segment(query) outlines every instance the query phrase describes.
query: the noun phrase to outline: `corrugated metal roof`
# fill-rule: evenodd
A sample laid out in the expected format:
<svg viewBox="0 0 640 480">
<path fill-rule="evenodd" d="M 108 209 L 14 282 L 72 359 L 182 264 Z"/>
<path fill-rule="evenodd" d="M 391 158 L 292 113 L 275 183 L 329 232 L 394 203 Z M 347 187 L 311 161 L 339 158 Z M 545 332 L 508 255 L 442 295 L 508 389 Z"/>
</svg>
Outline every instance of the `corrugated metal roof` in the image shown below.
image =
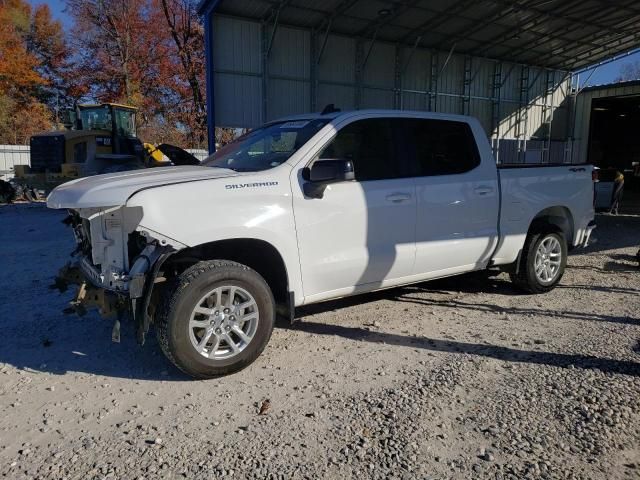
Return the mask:
<svg viewBox="0 0 640 480">
<path fill-rule="evenodd" d="M 447 51 L 453 48 L 458 53 L 570 71 L 579 69 L 640 46 L 640 5 L 637 0 L 526 0 L 517 2 L 508 0 L 327 0 L 320 2 L 309 0 L 203 0 L 199 8 L 201 12 L 214 7 L 216 13 L 273 22 L 279 10 L 279 24 L 324 31 L 330 25 L 331 32 L 366 39 L 374 37 L 379 40 Z"/>
</svg>

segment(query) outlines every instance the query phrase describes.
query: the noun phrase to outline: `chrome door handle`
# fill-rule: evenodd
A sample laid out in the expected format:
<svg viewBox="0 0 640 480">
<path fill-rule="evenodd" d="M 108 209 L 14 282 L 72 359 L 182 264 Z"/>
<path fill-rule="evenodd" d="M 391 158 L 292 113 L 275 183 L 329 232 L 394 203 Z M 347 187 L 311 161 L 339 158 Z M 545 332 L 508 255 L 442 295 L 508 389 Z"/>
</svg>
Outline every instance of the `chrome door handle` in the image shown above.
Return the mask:
<svg viewBox="0 0 640 480">
<path fill-rule="evenodd" d="M 493 192 L 494 190 L 494 188 L 493 187 L 485 186 L 480 186 L 476 188 L 475 187 L 475 192 L 479 195 L 486 195 Z"/>
<path fill-rule="evenodd" d="M 406 193 L 393 193 L 391 194 L 386 196 L 386 200 L 395 203 L 399 203 L 410 200 L 411 199 L 411 195 Z"/>
</svg>

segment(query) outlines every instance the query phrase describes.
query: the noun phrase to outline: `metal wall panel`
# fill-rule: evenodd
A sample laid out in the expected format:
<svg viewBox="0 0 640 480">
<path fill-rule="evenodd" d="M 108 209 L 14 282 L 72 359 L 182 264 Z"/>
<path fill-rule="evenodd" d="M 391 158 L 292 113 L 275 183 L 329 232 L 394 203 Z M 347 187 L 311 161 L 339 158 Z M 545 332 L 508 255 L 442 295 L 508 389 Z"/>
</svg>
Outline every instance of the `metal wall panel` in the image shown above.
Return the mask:
<svg viewBox="0 0 640 480">
<path fill-rule="evenodd" d="M 439 61 L 438 64 L 438 91 L 444 93 L 461 95 L 463 92 L 464 70 L 464 57 L 453 54 L 445 65 L 447 56 L 442 54 L 438 56 Z M 454 113 L 461 113 L 459 110 Z"/>
<path fill-rule="evenodd" d="M 485 59 L 473 58 L 472 57 L 471 68 L 472 75 L 471 76 L 470 92 L 472 96 L 487 98 L 491 97 L 493 85 L 492 86 L 494 66 L 495 62 L 489 61 Z"/>
<path fill-rule="evenodd" d="M 422 110 L 426 110 L 427 96 L 426 94 L 403 92 L 402 97 L 402 101 L 401 105 L 403 110 L 416 110 L 420 111 Z"/>
<path fill-rule="evenodd" d="M 234 71 L 260 74 L 262 70 L 261 42 L 262 42 L 260 23 L 227 17 L 215 17 L 213 24 L 214 71 Z"/>
<path fill-rule="evenodd" d="M 309 101 L 310 97 L 309 89 L 310 87 L 309 82 L 294 81 L 290 80 L 270 79 L 267 88 L 268 92 L 267 111 L 267 118 L 271 120 L 304 112 L 308 112 L 310 109 Z"/>
<path fill-rule="evenodd" d="M 367 60 L 364 70 L 364 85 L 368 86 L 385 87 L 391 89 L 394 87 L 394 76 L 395 54 L 396 49 L 393 45 L 377 42 L 372 47 Z M 365 55 L 369 47 L 370 41 L 364 44 Z"/>
<path fill-rule="evenodd" d="M 310 54 L 311 39 L 310 32 L 298 29 L 288 28 L 282 26 L 277 29 L 269 59 L 268 67 L 269 75 L 304 78 L 309 81 L 310 63 L 311 61 Z M 268 29 L 268 34 L 271 35 L 271 29 Z"/>
<path fill-rule="evenodd" d="M 318 86 L 317 99 L 318 110 L 323 109 L 325 105 L 333 104 L 343 110 L 351 110 L 355 109 L 355 87 L 327 84 L 321 84 Z"/>
<path fill-rule="evenodd" d="M 334 35 L 329 35 L 326 45 L 322 54 L 321 62 L 318 66 L 318 80 L 321 82 L 334 82 L 355 84 L 355 74 L 356 40 L 345 37 Z M 318 46 L 316 50 L 320 52 L 323 40 L 322 35 L 318 39 Z"/>
<path fill-rule="evenodd" d="M 367 88 L 363 88 L 362 93 L 362 108 L 373 109 L 393 109 L 394 105 L 394 95 L 393 91 L 382 90 Z"/>
<path fill-rule="evenodd" d="M 393 108 L 417 110 L 433 110 L 444 113 L 469 114 L 478 118 L 490 137 L 518 139 L 519 154 L 524 160 L 526 149 L 525 142 L 535 136 L 548 144 L 549 122 L 553 115 L 552 137 L 559 138 L 566 137 L 568 81 L 564 73 L 461 55 L 447 51 L 437 52 L 404 46 L 398 50 L 394 44 L 382 42 L 371 43 L 371 39 L 357 39 L 319 31 L 312 35 L 310 30 L 278 25 L 266 63 L 266 78 L 263 73 L 263 63 L 274 25 L 230 17 L 216 16 L 214 23 L 214 53 L 216 126 L 254 127 L 265 121 L 288 115 L 308 112 L 314 106 L 318 111 L 331 102 L 344 110 L 359 108 Z M 501 66 L 500 87 L 496 89 L 496 71 Z"/>
<path fill-rule="evenodd" d="M 451 96 L 443 94 L 437 97 L 436 107 L 435 111 L 443 113 L 449 113 L 462 114 L 462 98 L 457 96 Z"/>
<path fill-rule="evenodd" d="M 491 108 L 491 103 L 485 100 L 471 99 L 470 104 L 470 109 L 469 114 L 475 117 L 479 120 L 486 132 L 491 132 L 492 113 Z"/>
<path fill-rule="evenodd" d="M 266 108 L 266 119 L 262 119 L 262 123 L 267 120 L 309 111 L 311 107 L 310 96 L 311 35 L 308 31 L 280 26 L 276 30 L 268 61 L 268 71 Z M 267 43 L 272 37 L 272 27 L 266 29 L 265 35 Z"/>
<path fill-rule="evenodd" d="M 409 91 L 419 91 L 426 92 L 429 88 L 431 53 L 430 51 L 421 49 L 412 50 L 406 48 L 402 50 L 402 66 L 404 69 L 402 76 L 402 89 Z"/>
<path fill-rule="evenodd" d="M 236 127 L 255 126 L 262 123 L 262 57 L 261 53 L 262 35 L 259 23 L 234 18 L 220 17 L 215 17 L 212 31 L 214 56 L 214 83 L 213 87 L 215 102 L 215 115 L 217 126 Z"/>
<path fill-rule="evenodd" d="M 217 126 L 234 127 L 254 127 L 262 124 L 262 86 L 261 77 L 242 75 L 216 73 L 214 79 L 215 111 Z"/>
</svg>

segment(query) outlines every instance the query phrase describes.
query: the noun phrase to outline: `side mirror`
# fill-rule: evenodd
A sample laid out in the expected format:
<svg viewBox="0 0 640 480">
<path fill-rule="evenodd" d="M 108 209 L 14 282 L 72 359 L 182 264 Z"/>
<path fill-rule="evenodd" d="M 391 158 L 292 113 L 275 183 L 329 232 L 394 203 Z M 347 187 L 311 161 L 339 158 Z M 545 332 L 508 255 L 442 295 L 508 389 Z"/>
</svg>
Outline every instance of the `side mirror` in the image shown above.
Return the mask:
<svg viewBox="0 0 640 480">
<path fill-rule="evenodd" d="M 353 164 L 351 160 L 343 159 L 318 159 L 311 166 L 303 169 L 302 174 L 303 179 L 308 183 L 303 184 L 303 189 L 306 196 L 313 198 L 322 198 L 327 185 L 342 182 L 355 180 Z"/>
</svg>

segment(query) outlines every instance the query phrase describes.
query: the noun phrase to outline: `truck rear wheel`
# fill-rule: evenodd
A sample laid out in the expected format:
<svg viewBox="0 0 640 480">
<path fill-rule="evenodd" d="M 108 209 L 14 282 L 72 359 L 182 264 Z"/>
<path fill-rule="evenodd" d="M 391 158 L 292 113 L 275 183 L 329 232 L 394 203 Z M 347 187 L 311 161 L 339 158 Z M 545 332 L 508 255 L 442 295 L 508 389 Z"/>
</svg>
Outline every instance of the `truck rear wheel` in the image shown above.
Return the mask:
<svg viewBox="0 0 640 480">
<path fill-rule="evenodd" d="M 159 343 L 164 353 L 171 362 L 188 375 L 202 379 L 212 378 L 237 372 L 249 365 L 262 353 L 270 338 L 275 323 L 275 303 L 271 290 L 265 281 L 258 273 L 246 266 L 231 261 L 215 260 L 200 262 L 183 272 L 168 288 L 166 300 L 157 320 L 156 330 Z"/>
<path fill-rule="evenodd" d="M 529 293 L 544 293 L 550 291 L 560 282 L 565 270 L 567 259 L 567 243 L 563 234 L 553 230 L 544 230 L 528 234 L 524 246 L 516 273 L 511 274 L 511 278 L 515 285 Z"/>
</svg>

